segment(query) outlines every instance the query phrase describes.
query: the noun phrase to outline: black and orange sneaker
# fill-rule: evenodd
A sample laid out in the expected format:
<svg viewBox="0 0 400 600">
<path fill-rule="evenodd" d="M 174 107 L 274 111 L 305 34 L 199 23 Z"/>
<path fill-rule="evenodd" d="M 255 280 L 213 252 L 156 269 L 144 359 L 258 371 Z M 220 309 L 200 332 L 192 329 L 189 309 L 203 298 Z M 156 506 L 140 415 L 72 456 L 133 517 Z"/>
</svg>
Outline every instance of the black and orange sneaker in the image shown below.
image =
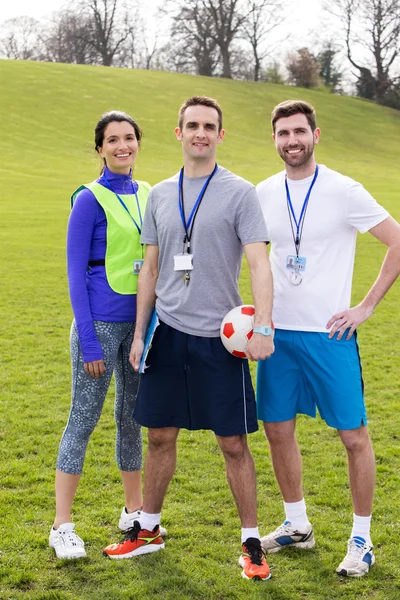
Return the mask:
<svg viewBox="0 0 400 600">
<path fill-rule="evenodd" d="M 255 538 L 248 538 L 242 545 L 242 554 L 239 559 L 239 563 L 243 568 L 242 577 L 246 579 L 257 580 L 268 580 L 271 576 L 270 569 L 264 557 L 264 553 L 261 547 L 260 539 Z"/>
<path fill-rule="evenodd" d="M 165 547 L 163 540 L 160 535 L 160 529 L 158 524 L 154 528 L 152 532 L 141 528 L 139 521 L 134 521 L 132 528 L 128 529 L 124 538 L 121 542 L 109 545 L 103 551 L 104 555 L 112 559 L 125 559 L 144 554 L 155 552 Z"/>
</svg>

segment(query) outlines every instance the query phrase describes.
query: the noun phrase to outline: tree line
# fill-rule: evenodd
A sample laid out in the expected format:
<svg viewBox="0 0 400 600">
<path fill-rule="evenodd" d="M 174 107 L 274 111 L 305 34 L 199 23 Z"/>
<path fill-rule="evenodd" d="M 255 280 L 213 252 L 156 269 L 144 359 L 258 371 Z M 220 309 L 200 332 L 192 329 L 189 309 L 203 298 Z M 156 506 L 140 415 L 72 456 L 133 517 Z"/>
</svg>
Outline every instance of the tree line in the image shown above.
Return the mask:
<svg viewBox="0 0 400 600">
<path fill-rule="evenodd" d="M 400 110 L 400 0 L 328 0 L 324 10 L 339 26 L 339 34 L 326 32 L 317 52 L 307 47 L 299 48 L 277 59 L 277 50 L 285 38 L 285 0 L 164 0 L 151 27 L 141 0 L 73 0 L 67 6 L 52 14 L 50 19 L 39 21 L 29 17 L 20 17 L 8 20 L 0 27 L 0 53 L 4 58 L 162 70 L 202 75 L 286 84 L 309 88 L 325 85 L 334 93 L 343 93 L 343 55 L 353 74 L 355 95 Z"/>
</svg>

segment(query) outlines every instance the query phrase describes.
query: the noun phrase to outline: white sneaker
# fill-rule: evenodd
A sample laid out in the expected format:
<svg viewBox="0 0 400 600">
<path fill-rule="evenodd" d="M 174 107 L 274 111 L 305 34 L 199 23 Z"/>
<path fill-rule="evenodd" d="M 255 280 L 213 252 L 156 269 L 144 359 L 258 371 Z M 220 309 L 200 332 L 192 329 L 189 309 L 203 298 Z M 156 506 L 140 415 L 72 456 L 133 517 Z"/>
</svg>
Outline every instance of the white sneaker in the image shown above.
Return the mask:
<svg viewBox="0 0 400 600">
<path fill-rule="evenodd" d="M 121 515 L 119 522 L 119 527 L 122 531 L 126 531 L 134 527 L 134 521 L 140 521 L 140 517 L 141 511 L 139 510 L 135 511 L 131 513 L 127 513 L 125 506 L 122 510 Z M 168 534 L 166 529 L 160 525 L 160 536 L 163 538 L 167 537 Z"/>
<path fill-rule="evenodd" d="M 375 563 L 375 558 L 372 545 L 367 544 L 363 538 L 357 536 L 348 540 L 348 550 L 345 557 L 336 570 L 339 575 L 353 577 L 363 577 Z"/>
<path fill-rule="evenodd" d="M 310 549 L 315 547 L 315 541 L 311 525 L 303 532 L 294 529 L 289 521 L 285 521 L 282 525 L 268 535 L 261 538 L 261 546 L 266 553 L 274 553 L 279 551 L 283 548 L 290 547 L 295 547 L 303 549 Z"/>
<path fill-rule="evenodd" d="M 49 541 L 49 545 L 55 550 L 57 558 L 62 559 L 74 559 L 86 557 L 83 540 L 75 533 L 75 527 L 73 523 L 64 523 L 57 529 L 52 528 L 50 532 Z"/>
</svg>

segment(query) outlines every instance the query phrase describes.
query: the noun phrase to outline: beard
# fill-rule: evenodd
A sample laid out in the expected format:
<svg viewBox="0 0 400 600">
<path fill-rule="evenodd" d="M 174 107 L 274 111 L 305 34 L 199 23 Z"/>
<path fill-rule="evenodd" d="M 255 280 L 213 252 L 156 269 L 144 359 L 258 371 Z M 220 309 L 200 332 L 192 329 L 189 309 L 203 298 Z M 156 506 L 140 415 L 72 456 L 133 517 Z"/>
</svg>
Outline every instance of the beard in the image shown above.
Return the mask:
<svg viewBox="0 0 400 600">
<path fill-rule="evenodd" d="M 312 159 L 314 151 L 314 143 L 306 146 L 300 145 L 290 147 L 286 146 L 286 147 L 282 149 L 278 149 L 278 152 L 283 161 L 288 165 L 293 168 L 300 167 L 304 167 Z M 298 149 L 303 151 L 298 154 L 288 154 L 287 150 L 296 150 Z"/>
</svg>

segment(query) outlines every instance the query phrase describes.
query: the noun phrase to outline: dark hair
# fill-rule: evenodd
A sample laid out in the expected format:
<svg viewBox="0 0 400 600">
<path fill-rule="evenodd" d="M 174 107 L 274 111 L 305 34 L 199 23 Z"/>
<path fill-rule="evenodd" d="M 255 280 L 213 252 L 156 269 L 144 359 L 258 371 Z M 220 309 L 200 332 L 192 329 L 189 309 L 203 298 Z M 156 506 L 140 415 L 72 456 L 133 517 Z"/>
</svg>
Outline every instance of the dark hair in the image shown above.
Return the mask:
<svg viewBox="0 0 400 600">
<path fill-rule="evenodd" d="M 185 101 L 180 108 L 178 118 L 178 126 L 181 131 L 185 112 L 188 107 L 193 106 L 204 106 L 213 108 L 217 111 L 218 115 L 219 127 L 220 132 L 222 128 L 222 111 L 220 106 L 216 100 L 212 98 L 205 96 L 193 96 Z"/>
<path fill-rule="evenodd" d="M 141 139 L 143 134 L 142 131 L 138 125 L 135 120 L 126 113 L 121 111 L 110 111 L 103 114 L 100 119 L 96 125 L 94 132 L 95 136 L 95 149 L 98 153 L 98 148 L 103 145 L 104 137 L 105 130 L 108 125 L 113 122 L 128 122 L 133 128 L 135 132 L 135 135 L 139 145 L 140 146 Z M 105 160 L 103 159 L 105 165 Z"/>
<path fill-rule="evenodd" d="M 278 119 L 292 116 L 299 113 L 305 115 L 312 132 L 314 132 L 316 128 L 316 113 L 314 107 L 310 104 L 304 101 L 298 100 L 288 100 L 279 104 L 272 110 L 271 121 L 273 131 L 275 134 L 275 126 Z"/>
</svg>

